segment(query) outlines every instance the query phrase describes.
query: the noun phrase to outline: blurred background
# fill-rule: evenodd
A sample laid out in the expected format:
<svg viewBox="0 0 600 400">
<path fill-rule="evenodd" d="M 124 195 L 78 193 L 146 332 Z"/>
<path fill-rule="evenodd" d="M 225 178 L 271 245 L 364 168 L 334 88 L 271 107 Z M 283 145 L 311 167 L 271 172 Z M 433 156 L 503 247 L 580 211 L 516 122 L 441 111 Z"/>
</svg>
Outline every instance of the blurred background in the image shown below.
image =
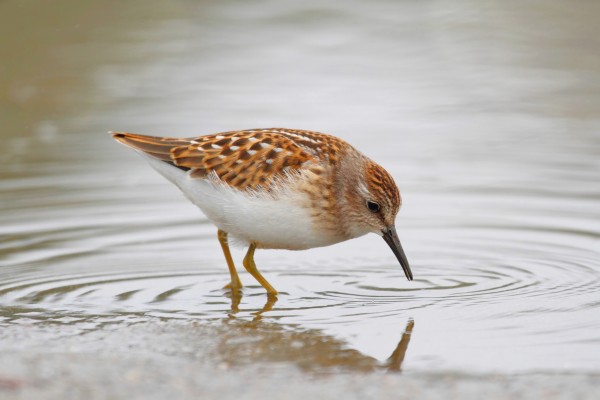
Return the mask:
<svg viewBox="0 0 600 400">
<path fill-rule="evenodd" d="M 50 320 L 76 329 L 99 330 L 116 315 L 140 318 L 254 319 L 264 304 L 263 291 L 244 273 L 242 278 L 249 286 L 238 312 L 220 289 L 229 276 L 212 227 L 180 194 L 133 153 L 112 142 L 107 130 L 186 137 L 238 129 L 284 127 L 322 131 L 340 136 L 387 168 L 397 180 L 405 202 L 396 224 L 417 280 L 407 283 L 391 253 L 378 237 L 367 237 L 328 248 L 300 252 L 261 252 L 256 261 L 265 275 L 283 294 L 273 308 L 261 314 L 266 326 L 309 332 L 310 340 L 327 341 L 331 355 L 348 348 L 369 359 L 386 360 L 411 320 L 415 326 L 403 369 L 469 371 L 595 371 L 599 369 L 600 290 L 600 3 L 596 1 L 349 1 L 341 2 L 219 1 L 63 1 L 7 0 L 0 2 L 0 318 L 5 333 L 23 323 L 43 326 Z M 50 339 L 47 329 L 24 342 L 31 348 Z M 280 360 L 294 364 L 312 352 L 284 356 Z M 291 339 L 283 333 L 277 337 L 285 350 Z M 340 363 L 352 369 L 355 360 Z"/>
</svg>

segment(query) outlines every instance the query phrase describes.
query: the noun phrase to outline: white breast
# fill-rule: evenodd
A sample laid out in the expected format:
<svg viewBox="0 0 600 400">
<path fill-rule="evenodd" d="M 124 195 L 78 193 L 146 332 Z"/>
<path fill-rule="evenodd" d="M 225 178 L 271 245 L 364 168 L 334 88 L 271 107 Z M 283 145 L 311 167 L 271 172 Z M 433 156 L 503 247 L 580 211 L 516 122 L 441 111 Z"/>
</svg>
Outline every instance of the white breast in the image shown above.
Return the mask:
<svg viewBox="0 0 600 400">
<path fill-rule="evenodd" d="M 316 228 L 308 208 L 305 207 L 309 202 L 306 194 L 285 188 L 278 190 L 276 197 L 265 193 L 248 193 L 228 187 L 215 177 L 211 179 L 190 179 L 188 173 L 164 162 L 146 157 L 153 168 L 179 187 L 188 198 L 204 212 L 208 219 L 220 229 L 229 233 L 235 239 L 244 243 L 257 242 L 261 247 L 299 250 L 330 245 L 339 241 L 324 232 L 319 232 Z"/>
</svg>

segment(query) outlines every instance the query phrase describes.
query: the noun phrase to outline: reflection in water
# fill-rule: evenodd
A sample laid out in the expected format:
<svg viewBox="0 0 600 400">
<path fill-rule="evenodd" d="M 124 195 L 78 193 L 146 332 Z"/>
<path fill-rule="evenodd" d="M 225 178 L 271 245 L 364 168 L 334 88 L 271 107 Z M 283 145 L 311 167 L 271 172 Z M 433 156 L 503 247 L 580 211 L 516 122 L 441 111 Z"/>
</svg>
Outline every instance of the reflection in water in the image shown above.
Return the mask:
<svg viewBox="0 0 600 400">
<path fill-rule="evenodd" d="M 388 360 L 388 368 L 392 371 L 400 371 L 406 354 L 411 337 L 414 326 L 414 320 L 410 319 L 402 335 L 401 339 L 396 348 Z"/>
<path fill-rule="evenodd" d="M 275 304 L 278 300 L 277 294 L 265 293 L 266 302 L 261 310 L 254 312 L 255 317 L 254 317 L 253 321 L 258 321 L 262 319 L 262 314 L 272 310 Z M 239 305 L 240 305 L 243 295 L 241 290 L 228 290 L 225 295 L 231 299 L 231 311 L 230 316 L 233 317 L 240 311 Z"/>
<path fill-rule="evenodd" d="M 390 371 L 400 371 L 407 351 L 414 325 L 413 319 L 409 320 L 395 348 L 387 350 L 392 354 L 386 361 L 381 361 L 375 358 L 348 347 L 348 343 L 317 330 L 293 329 L 284 325 L 255 319 L 251 321 L 235 320 L 228 319 L 227 329 L 219 339 L 218 354 L 228 366 L 236 366 L 259 362 L 268 362 L 291 363 L 303 370 L 313 372 L 326 372 L 330 369 L 367 372 L 382 369 Z"/>
<path fill-rule="evenodd" d="M 206 324 L 192 318 L 186 318 L 190 325 L 199 327 L 205 340 L 197 344 L 202 348 L 194 349 L 195 342 L 179 343 L 166 343 L 168 355 L 181 353 L 205 354 L 207 346 L 216 346 L 214 357 L 216 363 L 231 367 L 237 367 L 250 364 L 263 363 L 284 363 L 295 366 L 307 372 L 325 373 L 339 370 L 368 372 L 377 370 L 400 371 L 407 351 L 414 325 L 414 321 L 410 318 L 403 332 L 398 325 L 392 328 L 393 337 L 401 333 L 400 341 L 394 347 L 386 350 L 389 357 L 383 361 L 351 348 L 348 343 L 317 329 L 305 329 L 300 326 L 292 326 L 275 322 L 266 321 L 256 317 L 250 320 L 230 316 Z M 106 334 L 109 338 L 116 326 L 122 340 L 131 340 L 135 333 L 134 326 L 152 326 L 159 320 L 167 326 L 179 327 L 178 319 L 173 316 L 163 315 L 159 318 L 148 317 L 145 313 L 117 313 L 102 315 L 93 315 L 73 313 L 49 313 L 42 309 L 18 307 L 0 308 L 0 327 L 9 332 L 15 332 L 14 327 L 25 322 L 31 331 L 37 331 L 40 336 L 36 343 L 22 342 L 19 346 L 36 346 L 45 341 L 60 340 L 66 337 L 74 337 L 95 332 L 100 333 L 99 342 L 91 345 L 101 347 Z M 262 310 L 250 312 L 258 317 L 274 305 L 269 299 Z M 159 330 L 150 338 L 151 342 L 163 339 Z M 29 334 L 24 335 L 17 331 L 16 335 L 30 341 Z M 211 337 L 206 340 L 207 332 Z M 153 347 L 147 351 L 156 351 Z"/>
<path fill-rule="evenodd" d="M 393 371 L 400 371 L 408 348 L 414 326 L 414 319 L 409 320 L 395 349 L 384 364 L 379 361 L 354 350 L 346 350 L 347 343 L 326 337 L 317 331 L 290 332 L 282 325 L 262 322 L 263 314 L 272 310 L 278 299 L 276 295 L 269 294 L 263 307 L 258 311 L 253 311 L 254 318 L 250 321 L 242 321 L 235 326 L 234 334 L 240 334 L 240 340 L 235 340 L 234 343 L 242 343 L 246 346 L 252 346 L 252 360 L 274 361 L 284 353 L 286 358 L 277 361 L 284 361 L 295 360 L 304 369 L 317 370 L 324 367 L 337 367 L 355 370 L 373 370 L 380 367 Z M 224 353 L 224 359 L 229 363 L 236 366 L 239 362 L 239 349 L 226 342 L 221 348 Z M 241 291 L 230 291 L 226 294 L 231 298 L 231 312 L 228 319 L 235 319 L 235 314 L 240 312 L 239 306 L 243 296 Z M 249 339 L 247 334 L 248 329 L 260 338 Z M 304 356 L 300 357 L 289 348 L 300 351 Z M 311 360 L 307 359 L 306 354 L 311 354 Z"/>
</svg>

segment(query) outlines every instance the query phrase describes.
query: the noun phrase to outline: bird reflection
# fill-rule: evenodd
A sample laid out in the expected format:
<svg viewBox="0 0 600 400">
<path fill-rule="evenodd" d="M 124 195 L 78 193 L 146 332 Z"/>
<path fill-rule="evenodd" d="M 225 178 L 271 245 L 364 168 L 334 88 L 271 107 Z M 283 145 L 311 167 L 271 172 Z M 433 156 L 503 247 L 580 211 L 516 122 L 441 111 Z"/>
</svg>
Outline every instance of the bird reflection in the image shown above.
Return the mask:
<svg viewBox="0 0 600 400">
<path fill-rule="evenodd" d="M 219 351 L 225 363 L 235 365 L 258 362 L 291 362 L 303 370 L 320 371 L 332 367 L 363 371 L 371 371 L 382 369 L 392 372 L 401 371 L 414 327 L 414 320 L 410 318 L 402 331 L 400 339 L 387 360 L 383 362 L 348 347 L 348 343 L 315 329 L 301 330 L 292 329 L 284 324 L 272 322 L 264 319 L 266 313 L 273 309 L 278 300 L 277 295 L 269 295 L 264 305 L 260 310 L 252 312 L 253 318 L 249 320 L 238 317 L 242 295 L 241 291 L 227 293 L 231 303 L 231 309 L 226 319 L 229 328 L 221 338 Z"/>
<path fill-rule="evenodd" d="M 398 344 L 396 348 L 392 354 L 387 361 L 387 368 L 391 371 L 400 371 L 404 360 L 405 356 L 411 337 L 414 325 L 414 319 L 409 319 L 405 329 Z"/>
<path fill-rule="evenodd" d="M 238 290 L 230 291 L 225 295 L 231 299 L 231 309 L 228 315 L 229 318 L 235 318 L 235 315 L 240 312 L 239 306 L 243 297 L 242 291 Z M 262 314 L 272 310 L 275 304 L 278 300 L 277 294 L 267 294 L 267 300 L 265 304 L 262 309 L 258 311 L 253 313 L 255 316 L 253 320 L 254 322 L 262 320 Z"/>
</svg>

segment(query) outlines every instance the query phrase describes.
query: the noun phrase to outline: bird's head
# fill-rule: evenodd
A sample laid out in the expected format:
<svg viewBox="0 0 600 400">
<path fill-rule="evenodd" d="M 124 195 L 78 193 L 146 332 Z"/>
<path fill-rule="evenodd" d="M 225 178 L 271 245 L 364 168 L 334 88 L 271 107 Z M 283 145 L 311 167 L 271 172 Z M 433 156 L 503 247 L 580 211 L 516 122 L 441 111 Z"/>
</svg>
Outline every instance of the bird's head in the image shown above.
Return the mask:
<svg viewBox="0 0 600 400">
<path fill-rule="evenodd" d="M 392 250 L 400 263 L 408 280 L 414 279 L 407 259 L 399 241 L 395 226 L 395 219 L 402 203 L 399 191 L 391 175 L 381 166 L 367 159 L 363 161 L 363 168 L 361 173 L 353 177 L 352 184 L 346 184 L 344 190 L 345 202 L 348 206 L 344 217 L 348 231 L 354 237 L 369 233 L 375 233 L 382 237 Z"/>
</svg>

